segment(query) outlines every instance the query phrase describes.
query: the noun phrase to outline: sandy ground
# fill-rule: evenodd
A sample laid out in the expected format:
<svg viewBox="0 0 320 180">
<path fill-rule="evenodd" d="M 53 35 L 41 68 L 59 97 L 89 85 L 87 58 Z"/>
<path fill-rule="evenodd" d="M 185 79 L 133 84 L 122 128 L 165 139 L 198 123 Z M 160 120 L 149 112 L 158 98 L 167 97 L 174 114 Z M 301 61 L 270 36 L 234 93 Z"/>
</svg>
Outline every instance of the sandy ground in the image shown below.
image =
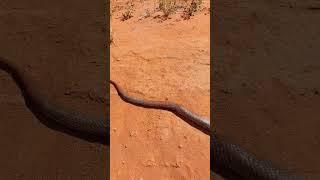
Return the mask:
<svg viewBox="0 0 320 180">
<path fill-rule="evenodd" d="M 202 116 L 209 117 L 210 113 L 210 83 L 210 29 L 209 1 L 204 1 L 200 10 L 190 20 L 184 20 L 181 16 L 182 11 L 178 11 L 168 19 L 163 20 L 161 12 L 154 11 L 158 1 L 132 1 L 132 6 L 124 1 L 119 1 L 112 1 L 111 6 L 112 14 L 111 25 L 115 44 L 111 44 L 111 78 L 122 86 L 132 95 L 153 100 L 167 100 L 181 104 Z M 111 159 L 111 179 L 139 179 L 209 179 L 210 170 L 209 136 L 193 128 L 171 113 L 157 110 L 144 109 L 127 104 L 120 99 L 113 87 L 110 91 L 111 131 L 111 147 L 110 151 Z M 128 6 L 132 8 L 133 17 L 125 21 L 121 21 L 122 13 L 127 12 Z M 147 16 L 146 12 L 151 12 Z"/>
<path fill-rule="evenodd" d="M 27 2 L 17 1 L 0 1 L 0 56 L 8 58 L 27 70 L 33 78 L 34 85 L 38 86 L 40 91 L 48 94 L 50 99 L 63 107 L 88 112 L 97 115 L 103 115 L 106 108 L 103 90 L 106 64 L 105 57 L 106 33 L 102 31 L 105 22 L 104 15 L 104 3 L 99 1 L 71 1 L 65 2 L 59 1 L 42 1 L 32 0 Z M 0 135 L 0 179 L 91 179 L 107 179 L 107 172 L 108 150 L 105 146 L 85 141 L 48 128 L 39 122 L 26 106 L 18 88 L 11 78 L 4 72 L 0 70 L 0 112 L 1 118 Z"/>
<path fill-rule="evenodd" d="M 320 149 L 319 122 L 320 88 L 319 80 L 320 74 L 320 56 L 318 50 L 320 44 L 319 23 L 320 13 L 319 9 L 320 5 L 319 1 L 312 0 L 304 1 L 258 1 L 234 0 L 232 1 L 216 1 L 215 6 L 214 43 L 214 78 L 213 83 L 215 115 L 215 124 L 217 131 L 227 137 L 234 142 L 255 153 L 258 157 L 271 160 L 278 166 L 314 179 L 320 179 L 320 159 L 317 155 Z"/>
</svg>

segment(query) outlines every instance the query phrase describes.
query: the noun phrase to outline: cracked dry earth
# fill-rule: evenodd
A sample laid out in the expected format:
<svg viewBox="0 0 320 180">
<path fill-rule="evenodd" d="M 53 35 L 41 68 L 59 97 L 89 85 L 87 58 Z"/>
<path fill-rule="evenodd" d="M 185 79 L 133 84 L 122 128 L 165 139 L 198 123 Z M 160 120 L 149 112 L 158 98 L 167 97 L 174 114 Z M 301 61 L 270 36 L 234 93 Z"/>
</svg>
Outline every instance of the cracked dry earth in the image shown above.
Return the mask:
<svg viewBox="0 0 320 180">
<path fill-rule="evenodd" d="M 111 68 L 111 78 L 122 86 L 130 95 L 153 100 L 167 100 L 181 104 L 202 116 L 209 117 L 210 93 L 210 28 L 209 1 L 203 1 L 200 10 L 188 20 L 183 19 L 179 10 L 168 19 L 163 19 L 160 11 L 154 11 L 157 1 L 132 1 L 131 5 L 133 17 L 122 22 L 122 13 L 126 11 L 128 4 L 124 1 L 111 1 L 111 24 L 114 43 L 111 44 Z M 177 179 L 210 179 L 210 168 L 209 137 L 181 120 L 170 112 L 141 108 L 126 103 L 120 99 L 115 89 L 111 86 L 110 91 L 111 143 L 110 154 L 111 180 L 126 179 Z M 146 12 L 151 12 L 147 16 Z"/>
</svg>

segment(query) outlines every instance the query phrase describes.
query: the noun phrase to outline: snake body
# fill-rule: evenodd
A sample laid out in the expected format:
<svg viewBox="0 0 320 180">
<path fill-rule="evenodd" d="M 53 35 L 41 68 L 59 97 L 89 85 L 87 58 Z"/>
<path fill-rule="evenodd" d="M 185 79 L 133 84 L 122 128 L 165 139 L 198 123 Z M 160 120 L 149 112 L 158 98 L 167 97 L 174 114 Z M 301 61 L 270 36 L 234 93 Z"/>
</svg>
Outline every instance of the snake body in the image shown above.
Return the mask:
<svg viewBox="0 0 320 180">
<path fill-rule="evenodd" d="M 27 72 L 12 62 L 5 58 L 0 57 L 0 68 L 2 69 L 11 75 L 19 87 L 25 100 L 25 102 L 29 109 L 44 120 L 54 122 L 63 127 L 73 132 L 70 133 L 85 134 L 89 136 L 94 138 L 94 140 L 105 141 L 108 139 L 109 133 L 109 120 L 104 117 L 97 118 L 89 116 L 83 113 L 59 108 L 57 105 L 53 104 L 44 96 L 40 94 L 39 90 L 34 87 L 31 82 Z"/>
<path fill-rule="evenodd" d="M 237 145 L 225 142 L 219 138 L 216 134 L 212 134 L 210 139 L 210 143 L 211 165 L 211 170 L 219 174 L 227 179 L 236 180 L 303 180 L 304 178 L 299 176 L 291 175 L 290 173 L 286 172 L 274 167 L 271 162 L 257 159 L 256 156 L 248 152 Z"/>
<path fill-rule="evenodd" d="M 116 89 L 119 95 L 124 101 L 140 107 L 159 109 L 170 111 L 180 117 L 188 123 L 205 133 L 211 136 L 210 144 L 211 164 L 211 170 L 225 177 L 232 179 L 251 179 L 274 180 L 283 180 L 298 179 L 298 178 L 281 173 L 277 168 L 272 167 L 270 163 L 257 160 L 255 156 L 246 152 L 238 146 L 233 144 L 229 144 L 218 138 L 213 130 L 210 129 L 210 125 L 208 120 L 199 116 L 180 105 L 170 102 L 154 101 L 150 101 L 129 96 L 121 87 L 111 80 L 110 82 Z M 109 139 L 109 119 L 103 117 L 97 118 L 90 117 L 83 113 L 62 109 L 52 103 L 36 89 L 29 80 L 28 73 L 10 61 L 0 56 L 0 69 L 4 70 L 12 76 L 19 87 L 25 100 L 27 107 L 33 112 L 50 121 L 52 121 L 80 134 L 88 134 L 99 139 L 100 142 L 104 142 Z"/>
<path fill-rule="evenodd" d="M 171 112 L 180 117 L 188 123 L 207 134 L 210 135 L 211 130 L 210 129 L 210 125 L 209 120 L 206 119 L 201 117 L 182 106 L 175 103 L 162 101 L 152 101 L 138 98 L 130 96 L 116 83 L 114 81 L 110 80 L 109 82 L 115 87 L 119 95 L 125 102 L 138 106 L 146 108 L 159 109 L 166 110 Z"/>
<path fill-rule="evenodd" d="M 175 114 L 194 127 L 203 132 L 211 136 L 210 141 L 211 166 L 211 170 L 219 174 L 228 179 L 233 179 L 237 180 L 241 179 L 246 180 L 290 180 L 301 179 L 298 177 L 289 175 L 272 166 L 273 165 L 266 161 L 261 161 L 257 159 L 254 155 L 247 152 L 245 150 L 234 144 L 228 143 L 218 138 L 216 132 L 210 128 L 209 120 L 201 117 L 182 106 L 178 104 L 172 102 L 160 101 L 152 101 L 138 98 L 130 96 L 116 83 L 110 79 L 110 83 L 114 86 L 122 100 L 128 103 L 138 106 L 146 108 L 160 109 L 169 111 Z"/>
</svg>

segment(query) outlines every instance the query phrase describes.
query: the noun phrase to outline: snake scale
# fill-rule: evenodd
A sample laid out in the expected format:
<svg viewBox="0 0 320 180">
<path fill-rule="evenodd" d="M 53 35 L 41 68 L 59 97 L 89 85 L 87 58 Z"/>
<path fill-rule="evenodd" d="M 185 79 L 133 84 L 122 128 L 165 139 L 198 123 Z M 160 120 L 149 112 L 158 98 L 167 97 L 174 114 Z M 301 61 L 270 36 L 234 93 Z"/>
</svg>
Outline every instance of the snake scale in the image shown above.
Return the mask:
<svg viewBox="0 0 320 180">
<path fill-rule="evenodd" d="M 161 101 L 150 101 L 129 96 L 118 84 L 111 80 L 109 81 L 116 89 L 121 99 L 128 103 L 146 108 L 160 109 L 172 112 L 173 113 L 194 127 L 208 135 L 211 135 L 210 142 L 211 166 L 211 170 L 221 175 L 227 179 L 251 179 L 274 180 L 281 180 L 300 179 L 300 178 L 282 173 L 281 171 L 275 168 L 268 162 L 257 160 L 255 156 L 247 152 L 236 145 L 227 143 L 217 137 L 216 133 L 212 130 L 210 128 L 209 120 L 203 118 L 188 110 L 182 106 L 174 103 Z M 37 114 L 49 121 L 53 121 L 58 124 L 76 133 L 85 134 L 98 138 L 101 143 L 109 139 L 109 119 L 104 117 L 94 118 L 83 113 L 62 109 L 53 104 L 51 104 L 47 98 L 39 93 L 29 80 L 27 72 L 19 68 L 12 62 L 0 56 L 0 68 L 11 75 L 19 87 L 25 100 L 26 105 L 33 112 Z"/>
</svg>

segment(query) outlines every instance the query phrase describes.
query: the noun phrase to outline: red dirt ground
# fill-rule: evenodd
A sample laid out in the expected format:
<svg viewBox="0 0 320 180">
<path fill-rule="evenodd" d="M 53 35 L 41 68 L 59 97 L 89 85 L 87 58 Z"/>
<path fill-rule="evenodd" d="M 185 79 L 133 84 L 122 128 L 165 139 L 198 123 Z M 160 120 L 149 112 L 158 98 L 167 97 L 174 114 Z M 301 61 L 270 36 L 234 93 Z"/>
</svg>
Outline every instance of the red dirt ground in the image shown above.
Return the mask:
<svg viewBox="0 0 320 180">
<path fill-rule="evenodd" d="M 320 88 L 319 80 L 320 74 L 319 48 L 320 44 L 319 27 L 319 1 L 314 0 L 304 1 L 291 0 L 287 1 L 260 1 L 234 0 L 232 1 L 215 1 L 214 13 L 215 17 L 214 40 L 214 78 L 213 82 L 214 88 L 215 126 L 217 131 L 255 154 L 260 158 L 271 160 L 276 165 L 293 172 L 310 177 L 312 179 L 320 179 L 320 159 L 317 155 L 320 150 L 320 138 L 319 133 L 320 121 L 319 114 L 320 98 L 319 94 Z"/>
<path fill-rule="evenodd" d="M 102 92 L 105 85 L 105 45 L 106 33 L 102 31 L 105 25 L 103 2 L 95 1 L 39 1 L 35 0 L 25 1 L 13 1 L 0 1 L 0 55 L 20 64 L 22 68 L 26 68 L 34 79 L 34 85 L 38 86 L 40 91 L 50 95 L 51 99 L 61 106 L 98 115 L 103 115 L 106 101 Z M 0 179 L 14 179 L 18 180 L 35 179 L 95 179 L 107 179 L 107 157 L 108 147 L 85 141 L 48 128 L 39 122 L 26 106 L 18 88 L 9 75 L 0 70 L 0 113 L 1 117 L 0 136 Z"/>
<path fill-rule="evenodd" d="M 132 1 L 133 17 L 125 21 L 121 20 L 122 14 L 128 6 L 124 0 L 111 2 L 112 14 L 111 25 L 113 33 L 114 44 L 111 45 L 111 78 L 122 86 L 132 95 L 153 100 L 167 100 L 181 104 L 202 116 L 209 117 L 210 113 L 209 105 L 210 95 L 210 28 L 209 1 L 204 1 L 199 11 L 188 20 L 183 20 L 179 11 L 170 16 L 171 19 L 163 20 L 161 12 L 154 11 L 158 1 Z M 111 180 L 126 179 L 210 179 L 210 169 L 209 136 L 193 128 L 171 113 L 163 111 L 146 109 L 127 104 L 119 98 L 114 88 L 110 89 L 111 99 L 110 113 L 111 119 Z M 145 15 L 149 11 L 150 17 Z M 184 5 L 190 4 L 189 0 Z"/>
</svg>

